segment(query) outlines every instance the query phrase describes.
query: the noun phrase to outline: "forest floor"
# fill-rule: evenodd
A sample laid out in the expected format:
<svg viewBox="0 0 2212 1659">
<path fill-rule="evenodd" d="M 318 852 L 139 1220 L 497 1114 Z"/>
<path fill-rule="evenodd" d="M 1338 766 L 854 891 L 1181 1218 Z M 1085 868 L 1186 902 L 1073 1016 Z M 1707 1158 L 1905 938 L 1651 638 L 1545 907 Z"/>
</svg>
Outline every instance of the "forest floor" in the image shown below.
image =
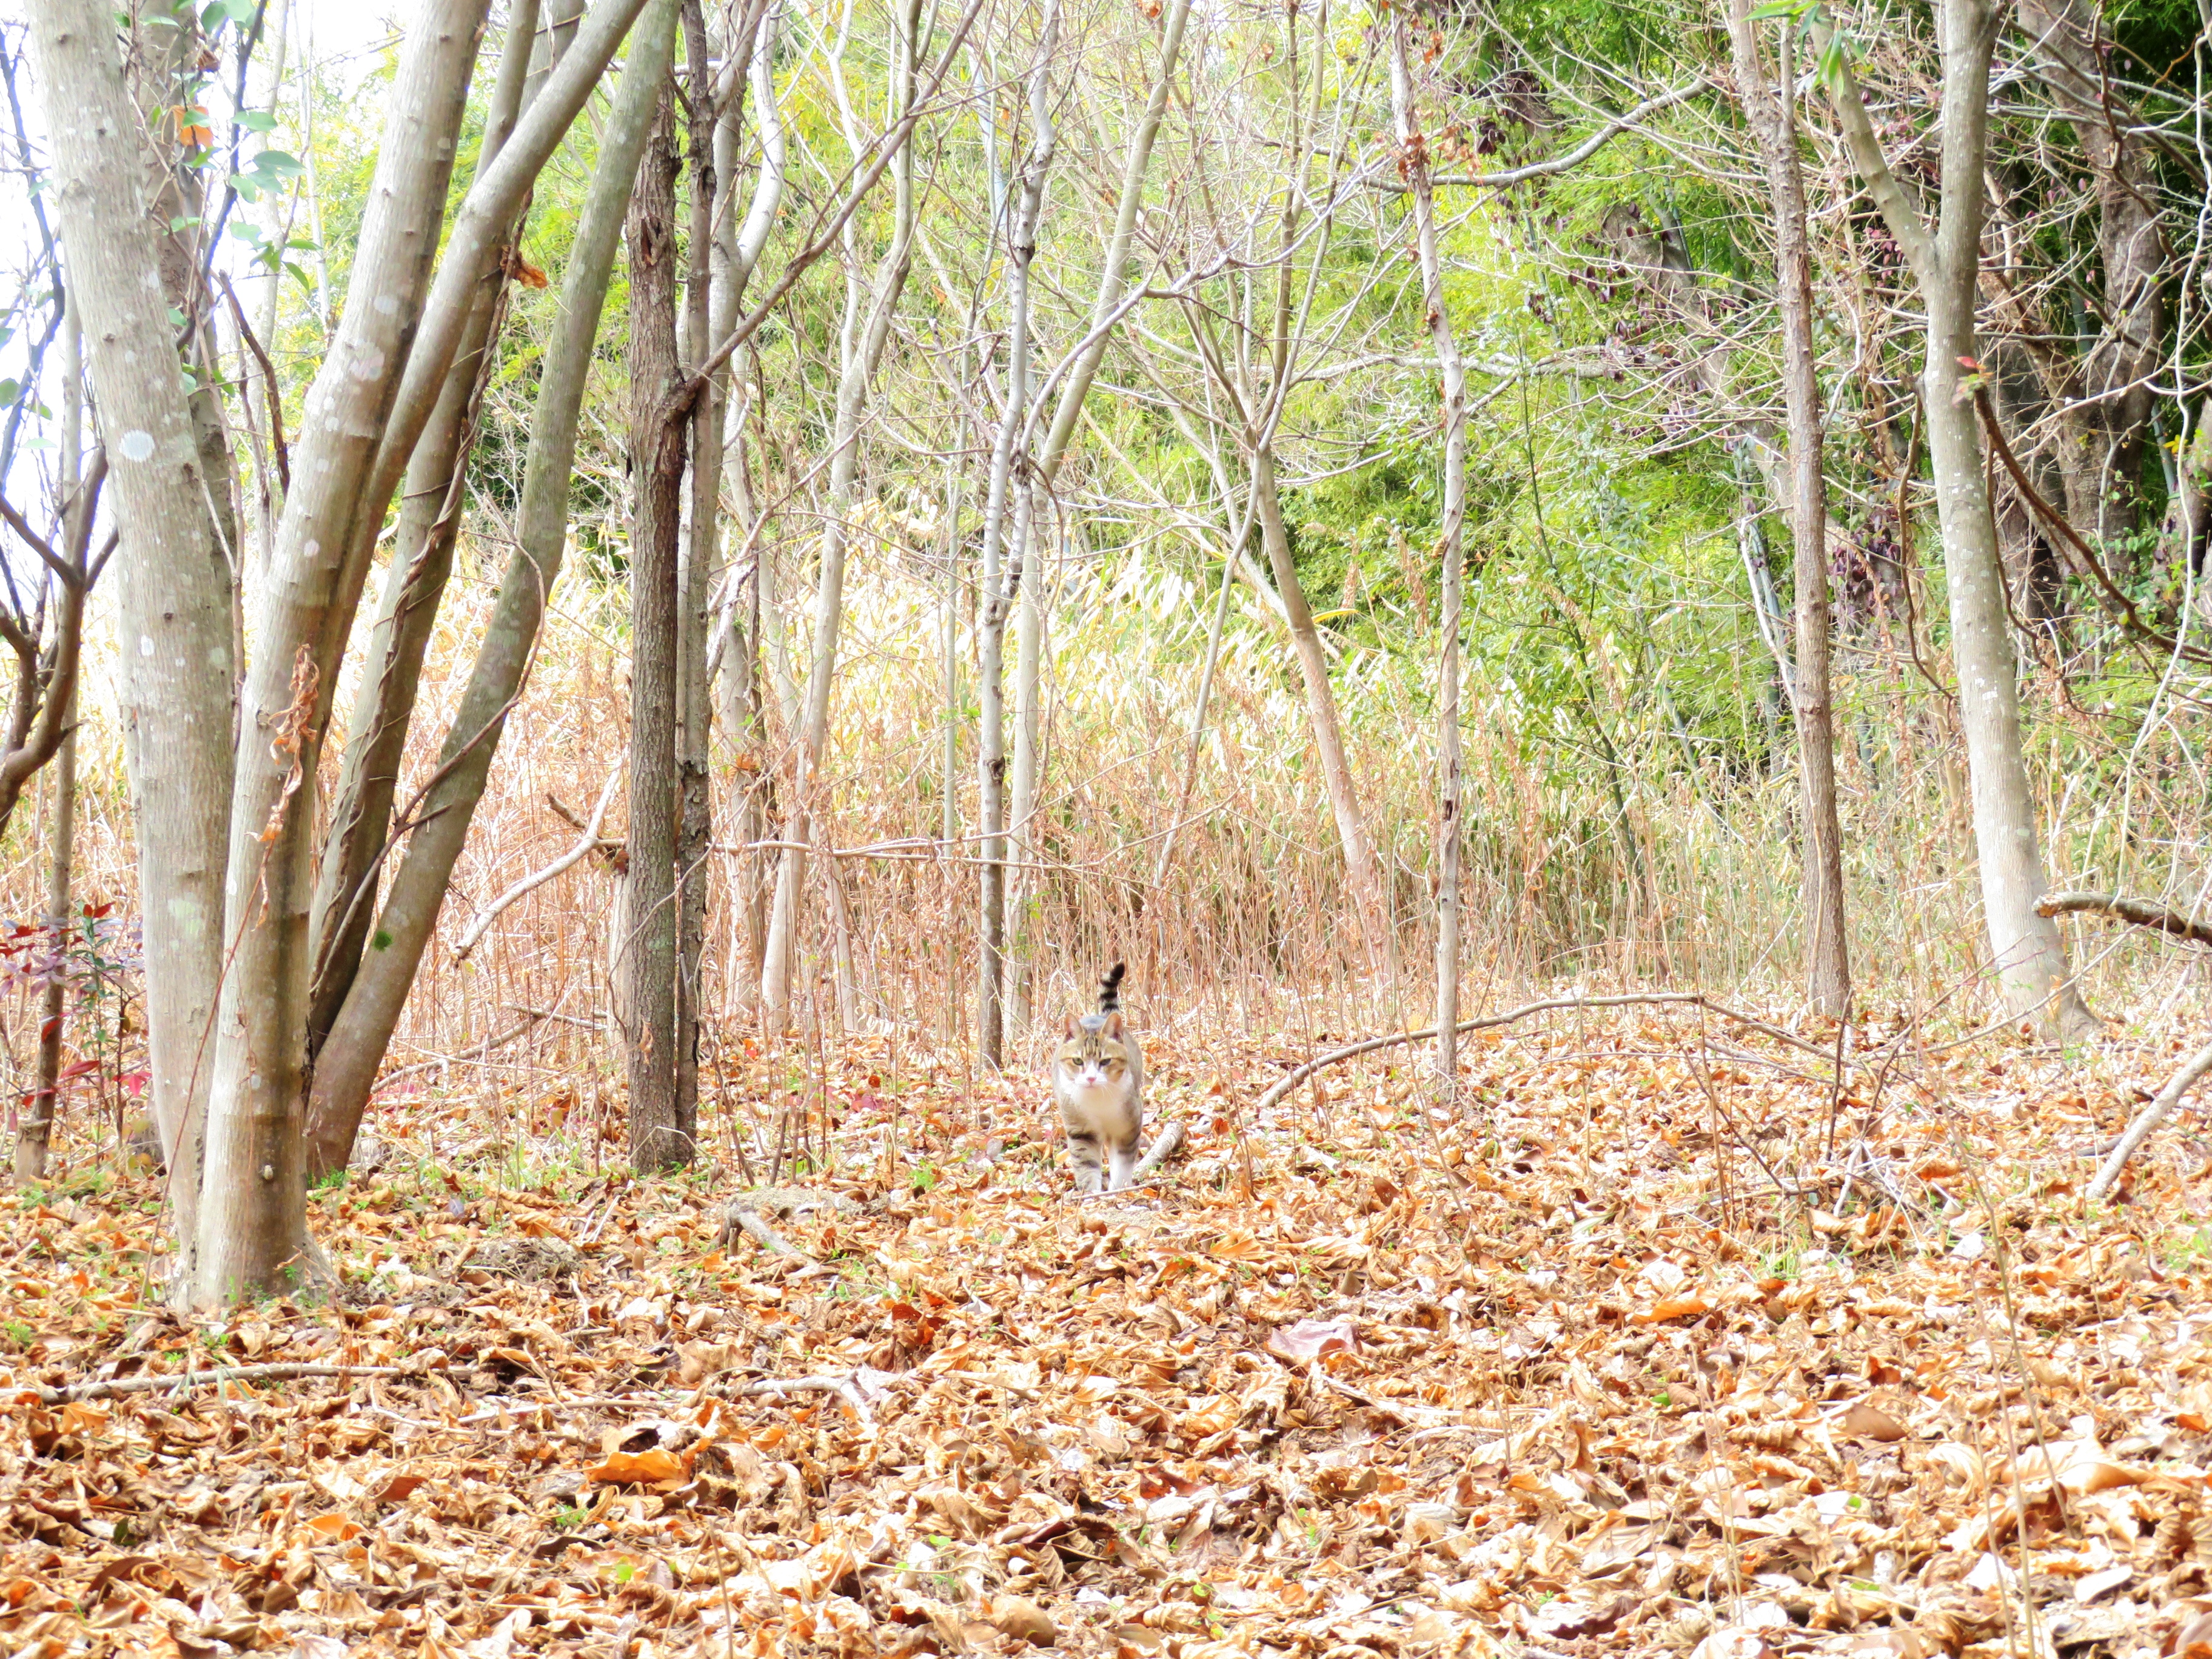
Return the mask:
<svg viewBox="0 0 2212 1659">
<path fill-rule="evenodd" d="M 1428 1106 L 1407 1049 L 1332 1070 L 1259 1122 L 1251 1103 L 1308 1045 L 1258 1042 L 1153 1079 L 1152 1115 L 1186 1125 L 1189 1153 L 1134 1194 L 1073 1202 L 1032 1082 L 987 1084 L 857 1041 L 806 1066 L 839 1111 L 829 1176 L 755 1201 L 790 1255 L 720 1235 L 738 1173 L 644 1182 L 594 1171 L 557 1099 L 511 1099 L 495 1141 L 484 1097 L 385 1103 L 367 1168 L 313 1196 L 313 1227 L 343 1275 L 338 1293 L 191 1329 L 159 1311 L 149 1279 L 157 1183 L 91 1175 L 0 1197 L 0 1638 L 9 1653 L 590 1656 L 1073 1652 L 1146 1659 L 1478 1654 L 2169 1655 L 2212 1638 L 2210 1153 L 2188 1119 L 2150 1143 L 2117 1204 L 2084 1207 L 2090 1159 L 2173 1063 L 2154 1042 L 2062 1057 L 2011 1033 L 1949 1048 L 1894 1024 L 1855 1032 L 1840 1091 L 1820 1031 L 1801 1047 L 1674 1012 L 1554 1015 L 1472 1044 L 1469 1098 L 1450 1115 Z"/>
</svg>

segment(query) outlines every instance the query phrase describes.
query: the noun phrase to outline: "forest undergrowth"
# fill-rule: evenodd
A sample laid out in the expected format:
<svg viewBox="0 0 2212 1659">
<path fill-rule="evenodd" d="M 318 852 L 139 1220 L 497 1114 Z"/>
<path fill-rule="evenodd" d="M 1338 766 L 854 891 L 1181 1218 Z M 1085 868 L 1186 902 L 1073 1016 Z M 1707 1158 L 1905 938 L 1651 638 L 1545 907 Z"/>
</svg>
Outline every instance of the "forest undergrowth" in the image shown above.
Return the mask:
<svg viewBox="0 0 2212 1659">
<path fill-rule="evenodd" d="M 1793 1032 L 1650 1009 L 1567 1011 L 1476 1038 L 1453 1106 L 1402 1049 L 1325 1070 L 1255 1120 L 1261 1086 L 1316 1050 L 1306 1033 L 1161 1051 L 1151 1091 L 1152 1129 L 1180 1124 L 1187 1150 L 1140 1190 L 1074 1200 L 1036 1082 L 973 1077 L 954 1053 L 860 1037 L 750 1054 L 708 1117 L 713 1159 L 679 1181 L 623 1173 L 619 1123 L 563 1091 L 398 1090 L 380 1104 L 354 1169 L 310 1206 L 339 1290 L 187 1327 L 160 1306 L 157 1178 L 79 1164 L 64 1184 L 7 1194 L 0 1310 L 10 1432 L 0 1457 L 0 1626 L 10 1651 L 461 1655 L 1081 1652 L 1131 1659 L 1435 1653 L 1968 1654 L 2185 1653 L 2212 1628 L 2212 1375 L 2203 1358 L 2212 1152 L 2191 1120 L 2151 1142 L 2112 1203 L 2084 1206 L 2090 1163 L 2170 1068 L 2179 1036 L 2063 1054 L 2014 1030 L 1954 1030 L 1902 1013 Z"/>
</svg>

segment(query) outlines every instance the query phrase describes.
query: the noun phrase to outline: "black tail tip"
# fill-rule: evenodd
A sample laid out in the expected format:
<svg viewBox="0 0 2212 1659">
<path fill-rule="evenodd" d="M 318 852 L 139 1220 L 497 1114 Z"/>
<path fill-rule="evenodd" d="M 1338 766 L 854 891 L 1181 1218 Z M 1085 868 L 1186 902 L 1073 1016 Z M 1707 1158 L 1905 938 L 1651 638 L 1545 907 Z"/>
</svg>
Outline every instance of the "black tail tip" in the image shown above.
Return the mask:
<svg viewBox="0 0 2212 1659">
<path fill-rule="evenodd" d="M 1126 974 L 1126 964 L 1117 961 L 1107 972 L 1101 982 L 1100 1006 L 1102 1012 L 1113 1012 L 1119 1007 L 1119 988 Z"/>
</svg>

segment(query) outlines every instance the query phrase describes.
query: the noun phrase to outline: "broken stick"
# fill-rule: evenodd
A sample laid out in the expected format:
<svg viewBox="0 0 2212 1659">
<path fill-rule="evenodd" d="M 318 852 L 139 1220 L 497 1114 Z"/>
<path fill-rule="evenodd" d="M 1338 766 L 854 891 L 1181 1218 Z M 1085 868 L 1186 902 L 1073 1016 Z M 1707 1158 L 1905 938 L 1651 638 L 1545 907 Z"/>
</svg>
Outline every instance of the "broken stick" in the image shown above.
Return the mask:
<svg viewBox="0 0 2212 1659">
<path fill-rule="evenodd" d="M 2101 1199 L 2117 1182 L 2127 1161 L 2193 1086 L 2212 1070 L 2212 1046 L 2206 1046 L 2179 1067 L 2131 1122 L 2100 1168 L 2087 1193 L 2091 1200 Z"/>
<path fill-rule="evenodd" d="M 2060 891 L 2045 895 L 2036 903 L 2037 915 L 2047 918 L 2074 913 L 2103 914 L 2133 925 L 2150 928 L 2191 943 L 2212 945 L 2212 925 L 2197 921 L 2154 901 L 2122 895 L 2081 891 Z"/>
</svg>

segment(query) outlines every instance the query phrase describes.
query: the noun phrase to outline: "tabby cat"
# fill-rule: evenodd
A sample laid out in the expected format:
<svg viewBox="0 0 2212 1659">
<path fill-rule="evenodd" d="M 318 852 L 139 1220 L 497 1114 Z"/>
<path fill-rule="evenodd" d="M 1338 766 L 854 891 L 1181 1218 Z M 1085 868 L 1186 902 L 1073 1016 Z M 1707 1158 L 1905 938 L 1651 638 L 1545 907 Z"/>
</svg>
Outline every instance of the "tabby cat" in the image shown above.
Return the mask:
<svg viewBox="0 0 2212 1659">
<path fill-rule="evenodd" d="M 1078 1190 L 1087 1194 L 1102 1189 L 1102 1153 L 1111 1164 L 1104 1190 L 1118 1191 L 1133 1185 L 1142 1123 L 1143 1060 L 1138 1042 L 1125 1024 L 1118 994 L 1126 966 L 1117 962 L 1103 979 L 1097 1014 L 1069 1017 L 1052 1066 L 1054 1094 L 1066 1127 Z"/>
</svg>

